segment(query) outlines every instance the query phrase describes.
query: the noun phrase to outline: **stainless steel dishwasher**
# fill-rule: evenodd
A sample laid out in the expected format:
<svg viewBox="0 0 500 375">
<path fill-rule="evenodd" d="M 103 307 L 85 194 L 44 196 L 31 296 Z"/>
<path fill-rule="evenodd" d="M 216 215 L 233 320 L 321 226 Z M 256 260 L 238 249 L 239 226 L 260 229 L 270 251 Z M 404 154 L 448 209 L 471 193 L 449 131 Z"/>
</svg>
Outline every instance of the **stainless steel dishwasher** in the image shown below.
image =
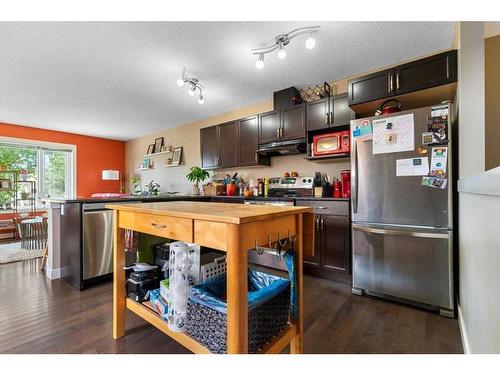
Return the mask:
<svg viewBox="0 0 500 375">
<path fill-rule="evenodd" d="M 112 273 L 113 257 L 113 211 L 105 208 L 105 203 L 90 203 L 83 205 L 83 233 L 82 276 L 83 280 L 87 280 L 99 276 Z"/>
</svg>

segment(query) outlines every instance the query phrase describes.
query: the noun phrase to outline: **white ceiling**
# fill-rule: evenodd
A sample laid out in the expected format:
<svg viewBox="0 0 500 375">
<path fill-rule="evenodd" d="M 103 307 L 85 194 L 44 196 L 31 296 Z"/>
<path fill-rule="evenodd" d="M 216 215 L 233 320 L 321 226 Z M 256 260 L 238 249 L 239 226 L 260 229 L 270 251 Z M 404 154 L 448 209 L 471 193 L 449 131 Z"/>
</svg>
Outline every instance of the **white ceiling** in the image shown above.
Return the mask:
<svg viewBox="0 0 500 375">
<path fill-rule="evenodd" d="M 360 73 L 452 47 L 454 22 L 161 22 L 1 22 L 0 27 L 0 122 L 19 124 L 123 140 L 131 139 L 169 127 L 173 127 L 247 105 L 270 99 L 274 91 L 293 85 L 299 88 Z M 266 57 L 265 69 L 257 70 L 250 49 L 270 44 L 275 36 L 301 26 L 321 25 L 315 49 L 304 49 L 305 36 L 294 39 L 287 48 L 287 58 L 280 60 L 274 55 Z M 184 65 L 189 73 L 196 75 L 205 87 L 205 105 L 199 105 L 196 99 L 187 95 L 185 87 L 179 88 L 175 83 Z"/>
</svg>

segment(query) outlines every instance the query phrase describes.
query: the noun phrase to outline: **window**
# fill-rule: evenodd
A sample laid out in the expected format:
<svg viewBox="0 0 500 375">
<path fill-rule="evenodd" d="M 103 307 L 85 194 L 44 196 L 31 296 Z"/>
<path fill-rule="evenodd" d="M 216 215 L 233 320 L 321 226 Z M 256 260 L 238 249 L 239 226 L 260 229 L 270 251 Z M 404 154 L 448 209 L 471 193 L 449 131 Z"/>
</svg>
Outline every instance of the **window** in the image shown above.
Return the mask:
<svg viewBox="0 0 500 375">
<path fill-rule="evenodd" d="M 35 208 L 44 208 L 44 198 L 68 198 L 73 196 L 74 181 L 73 158 L 73 150 L 62 147 L 41 145 L 25 142 L 0 142 L 0 166 L 10 171 L 22 171 L 22 179 L 34 182 L 35 193 L 33 198 L 30 190 L 30 184 L 21 182 L 10 191 L 0 191 L 0 209 L 10 211 L 16 210 L 21 211 L 27 211 L 33 207 L 32 197 L 35 201 Z M 0 171 L 0 178 L 12 179 L 12 174 L 10 175 L 4 171 Z"/>
</svg>

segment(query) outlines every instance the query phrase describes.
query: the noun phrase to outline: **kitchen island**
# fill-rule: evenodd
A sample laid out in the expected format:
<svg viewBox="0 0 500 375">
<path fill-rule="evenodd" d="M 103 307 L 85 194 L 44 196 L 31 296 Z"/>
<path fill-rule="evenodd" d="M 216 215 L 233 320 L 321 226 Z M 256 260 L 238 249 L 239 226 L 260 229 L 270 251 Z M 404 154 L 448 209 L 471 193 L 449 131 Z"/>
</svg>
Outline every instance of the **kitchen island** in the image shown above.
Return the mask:
<svg viewBox="0 0 500 375">
<path fill-rule="evenodd" d="M 194 243 L 225 252 L 227 256 L 227 353 L 248 353 L 248 311 L 247 298 L 248 282 L 247 278 L 248 258 L 247 251 L 258 246 L 265 246 L 289 235 L 296 238 L 295 262 L 298 293 L 298 313 L 295 319 L 290 321 L 286 329 L 263 348 L 263 353 L 279 353 L 290 343 L 290 353 L 302 353 L 303 341 L 303 283 L 302 262 L 304 241 L 308 247 L 312 247 L 312 209 L 308 207 L 242 206 L 225 203 L 191 202 L 164 202 L 121 205 L 117 204 L 110 204 L 105 207 L 113 210 L 114 220 L 113 300 L 113 337 L 117 339 L 125 335 L 125 309 L 129 309 L 193 352 L 198 353 L 209 353 L 209 350 L 185 333 L 180 333 L 169 330 L 166 323 L 154 312 L 146 306 L 126 297 L 125 288 L 125 257 L 124 244 L 125 230 L 128 229 L 161 237 Z"/>
</svg>

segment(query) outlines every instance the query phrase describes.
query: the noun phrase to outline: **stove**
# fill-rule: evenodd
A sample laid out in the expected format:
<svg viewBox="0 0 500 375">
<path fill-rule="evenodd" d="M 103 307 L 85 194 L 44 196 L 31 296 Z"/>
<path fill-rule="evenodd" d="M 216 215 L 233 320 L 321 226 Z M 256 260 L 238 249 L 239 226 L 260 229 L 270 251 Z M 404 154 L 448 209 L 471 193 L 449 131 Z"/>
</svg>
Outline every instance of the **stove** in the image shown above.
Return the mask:
<svg viewBox="0 0 500 375">
<path fill-rule="evenodd" d="M 313 177 L 274 177 L 269 179 L 268 192 L 268 197 L 257 197 L 245 199 L 245 204 L 288 206 L 294 206 L 294 197 L 313 196 Z"/>
</svg>

